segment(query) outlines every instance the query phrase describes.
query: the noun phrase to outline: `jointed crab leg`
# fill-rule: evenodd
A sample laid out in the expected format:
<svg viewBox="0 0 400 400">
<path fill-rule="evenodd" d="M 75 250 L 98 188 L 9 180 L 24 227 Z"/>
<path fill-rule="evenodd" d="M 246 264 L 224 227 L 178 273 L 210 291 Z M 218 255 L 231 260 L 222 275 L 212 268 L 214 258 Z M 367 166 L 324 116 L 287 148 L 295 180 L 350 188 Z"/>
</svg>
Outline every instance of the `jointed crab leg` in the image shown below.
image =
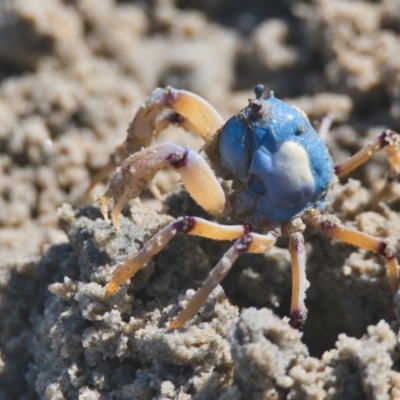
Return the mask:
<svg viewBox="0 0 400 400">
<path fill-rule="evenodd" d="M 188 91 L 175 89 L 170 87 L 162 89 L 155 89 L 146 101 L 141 105 L 128 129 L 128 134 L 126 140 L 114 153 L 110 158 L 110 160 L 99 172 L 93 179 L 86 192 L 88 193 L 94 186 L 106 177 L 126 158 L 130 155 L 139 151 L 143 148 L 150 146 L 155 136 L 167 126 L 172 123 L 179 125 L 186 130 L 196 134 L 206 140 L 218 130 L 223 125 L 224 121 L 220 115 L 211 104 L 199 96 Z"/>
<path fill-rule="evenodd" d="M 244 252 L 257 253 L 261 253 L 270 249 L 276 243 L 277 235 L 274 231 L 270 231 L 266 235 L 262 235 L 253 233 L 246 233 L 239 238 L 228 250 L 217 264 L 211 271 L 208 277 L 190 300 L 186 306 L 172 322 L 167 326 L 166 330 L 176 329 L 180 328 L 183 324 L 194 316 L 206 301 L 209 295 L 224 278 L 230 270 L 239 255 Z"/>
<path fill-rule="evenodd" d="M 112 176 L 107 190 L 102 200 L 101 209 L 105 219 L 108 220 L 107 207 L 110 200 L 114 201 L 112 216 L 113 222 L 118 232 L 120 229 L 118 217 L 125 203 L 139 195 L 153 178 L 158 171 L 167 166 L 173 167 L 179 173 L 188 192 L 200 206 L 212 215 L 218 215 L 223 212 L 225 205 L 225 195 L 211 168 L 201 156 L 188 148 L 184 149 L 176 145 L 161 143 L 144 149 L 130 156 Z"/>
<path fill-rule="evenodd" d="M 248 229 L 247 225 L 243 225 L 227 226 L 208 221 L 201 218 L 187 216 L 179 218 L 165 227 L 148 241 L 140 251 L 140 252 L 133 257 L 129 259 L 115 271 L 106 289 L 106 296 L 112 296 L 121 284 L 131 277 L 153 256 L 162 250 L 171 239 L 178 233 L 200 236 L 218 240 L 232 240 L 237 238 L 244 234 Z"/>
<path fill-rule="evenodd" d="M 126 146 L 126 142 L 125 142 L 119 146 L 110 157 L 108 163 L 102 167 L 102 168 L 92 179 L 89 186 L 86 190 L 86 195 L 98 184 L 110 176 L 110 175 L 130 154 Z M 185 129 L 189 131 L 194 131 L 192 126 L 189 121 L 186 120 L 174 112 L 167 109 L 165 112 L 160 114 L 155 121 L 152 121 L 152 126 L 153 130 L 152 137 L 156 136 L 171 123 L 182 126 Z"/>
<path fill-rule="evenodd" d="M 111 156 L 108 162 L 93 178 L 86 190 L 86 195 L 99 183 L 110 176 L 115 170 L 130 154 L 126 146 L 126 141 L 119 146 L 117 148 Z M 182 128 L 190 132 L 193 128 L 189 121 L 186 120 L 174 112 L 168 110 L 159 115 L 152 125 L 153 131 L 152 137 L 156 136 L 171 123 L 182 126 Z"/>
<path fill-rule="evenodd" d="M 388 242 L 364 233 L 349 229 L 333 220 L 333 217 L 322 215 L 314 209 L 306 213 L 305 221 L 316 227 L 319 230 L 327 237 L 336 239 L 376 253 L 388 260 L 388 280 L 393 294 L 395 294 L 399 288 L 399 268 L 396 255 Z"/>
<path fill-rule="evenodd" d="M 220 115 L 211 104 L 199 96 L 191 92 L 183 90 L 179 90 L 169 87 L 162 89 L 155 89 L 151 94 L 144 104 L 141 105 L 128 129 L 128 135 L 126 141 L 126 148 L 129 155 L 139 150 L 143 147 L 147 147 L 152 143 L 155 124 L 159 112 L 164 109 L 169 109 L 180 115 L 185 120 L 189 121 L 191 130 L 206 140 L 218 130 L 223 125 L 224 121 Z"/>
<path fill-rule="evenodd" d="M 304 324 L 307 316 L 307 309 L 305 305 L 305 293 L 308 286 L 308 282 L 306 278 L 306 270 L 304 238 L 302 232 L 294 232 L 289 235 L 290 241 L 289 247 L 292 265 L 292 287 L 291 310 L 291 323 L 292 327 L 299 328 Z"/>
<path fill-rule="evenodd" d="M 379 137 L 341 164 L 335 166 L 335 172 L 338 177 L 342 177 L 368 160 L 374 154 L 380 150 L 386 148 L 391 170 L 392 173 L 397 175 L 400 171 L 400 138 L 399 134 L 391 130 L 387 129 L 380 134 Z"/>
<path fill-rule="evenodd" d="M 92 179 L 89 186 L 86 190 L 86 195 L 99 183 L 108 178 L 111 174 L 130 154 L 126 146 L 126 142 L 125 142 L 119 146 L 110 157 L 108 162 Z M 151 127 L 153 130 L 152 137 L 156 136 L 171 123 L 181 126 L 188 131 L 194 132 L 194 127 L 185 119 L 174 112 L 169 110 L 166 110 L 158 116 L 155 121 L 151 121 Z"/>
</svg>

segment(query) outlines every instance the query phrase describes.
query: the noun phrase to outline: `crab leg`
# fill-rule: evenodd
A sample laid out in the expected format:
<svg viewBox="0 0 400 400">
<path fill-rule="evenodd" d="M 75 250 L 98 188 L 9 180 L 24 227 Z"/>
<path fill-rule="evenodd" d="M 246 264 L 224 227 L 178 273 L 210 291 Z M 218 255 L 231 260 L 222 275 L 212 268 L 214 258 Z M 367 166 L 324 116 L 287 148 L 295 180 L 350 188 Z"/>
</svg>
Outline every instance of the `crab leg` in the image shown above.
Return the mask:
<svg viewBox="0 0 400 400">
<path fill-rule="evenodd" d="M 179 314 L 166 328 L 168 330 L 180 328 L 183 324 L 194 316 L 203 305 L 210 294 L 215 288 L 225 277 L 240 254 L 244 252 L 257 253 L 262 253 L 270 249 L 276 243 L 277 235 L 274 231 L 270 231 L 266 235 L 262 235 L 253 233 L 246 233 L 237 239 L 235 243 L 231 246 L 214 268 L 210 272 L 208 277 L 194 295 L 189 301 L 186 306 Z"/>
<path fill-rule="evenodd" d="M 351 171 L 355 169 L 364 163 L 374 154 L 380 150 L 386 147 L 388 160 L 390 164 L 391 172 L 396 175 L 400 172 L 400 138 L 399 134 L 391 130 L 387 129 L 380 134 L 379 137 L 341 164 L 335 166 L 335 172 L 338 177 L 342 177 Z"/>
<path fill-rule="evenodd" d="M 128 260 L 122 265 L 116 269 L 106 289 L 106 296 L 112 296 L 121 284 L 133 276 L 144 264 L 148 262 L 151 257 L 160 252 L 173 237 L 179 233 L 199 236 L 219 240 L 233 240 L 243 235 L 249 229 L 247 225 L 243 225 L 227 226 L 208 221 L 201 218 L 188 216 L 179 218 L 165 227 L 150 239 L 136 255 Z"/>
<path fill-rule="evenodd" d="M 292 287 L 291 310 L 291 326 L 295 328 L 301 328 L 305 321 L 307 316 L 307 309 L 305 305 L 305 293 L 308 286 L 308 282 L 306 278 L 306 271 L 304 238 L 302 233 L 298 232 L 295 232 L 289 235 L 290 241 L 289 247 L 292 265 Z"/>
<path fill-rule="evenodd" d="M 157 116 L 162 109 L 168 109 L 173 111 L 181 117 L 180 121 L 172 121 L 182 124 L 206 140 L 218 130 L 223 125 L 224 121 L 220 115 L 211 104 L 199 96 L 191 92 L 183 90 L 178 90 L 171 87 L 167 87 L 163 89 L 155 89 L 151 94 L 144 104 L 141 105 L 128 129 L 128 135 L 126 141 L 126 149 L 129 154 L 139 151 L 143 147 L 148 147 L 153 140 Z"/>
<path fill-rule="evenodd" d="M 158 171 L 167 166 L 172 166 L 180 175 L 186 189 L 196 202 L 208 212 L 213 215 L 218 215 L 223 212 L 225 205 L 225 195 L 211 168 L 201 156 L 188 148 L 184 149 L 175 145 L 163 143 L 154 145 L 130 156 L 117 170 L 111 177 L 108 188 L 101 201 L 101 208 L 104 218 L 108 221 L 107 209 L 110 199 L 114 202 L 113 206 L 112 217 L 116 229 L 120 232 L 119 217 L 121 210 L 126 202 L 138 196 L 147 186 Z"/>
<path fill-rule="evenodd" d="M 110 157 L 108 163 L 102 167 L 100 171 L 92 178 L 90 184 L 86 190 L 86 195 L 98 184 L 110 176 L 110 175 L 130 154 L 127 150 L 125 142 L 119 146 Z M 182 126 L 182 127 L 190 132 L 192 127 L 189 122 L 182 117 L 172 111 L 166 111 L 157 118 L 153 123 L 153 136 L 156 136 L 171 123 Z"/>
<path fill-rule="evenodd" d="M 399 268 L 396 255 L 388 241 L 385 241 L 364 233 L 349 229 L 338 223 L 334 220 L 332 216 L 323 216 L 315 210 L 311 210 L 306 217 L 305 220 L 316 228 L 327 237 L 336 239 L 373 252 L 387 259 L 388 263 L 388 271 L 387 271 L 389 283 L 393 294 L 395 294 L 399 288 Z"/>
<path fill-rule="evenodd" d="M 128 135 L 125 141 L 112 155 L 109 162 L 104 166 L 92 180 L 86 192 L 87 194 L 98 183 L 104 179 L 131 154 L 138 152 L 144 147 L 149 147 L 155 136 L 170 124 L 180 125 L 183 129 L 201 136 L 205 141 L 218 130 L 223 124 L 224 120 L 211 104 L 199 96 L 191 92 L 183 90 L 179 90 L 169 87 L 162 89 L 159 88 L 154 90 L 146 101 L 141 105 L 127 131 Z"/>
</svg>

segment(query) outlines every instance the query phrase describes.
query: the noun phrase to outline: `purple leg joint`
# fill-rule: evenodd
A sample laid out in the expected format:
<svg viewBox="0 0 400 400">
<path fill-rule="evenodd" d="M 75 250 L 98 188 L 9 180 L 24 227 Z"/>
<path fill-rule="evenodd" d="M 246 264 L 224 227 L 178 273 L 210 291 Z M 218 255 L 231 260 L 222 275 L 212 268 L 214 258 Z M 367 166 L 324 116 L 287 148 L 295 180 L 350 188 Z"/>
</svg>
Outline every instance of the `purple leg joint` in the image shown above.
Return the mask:
<svg viewBox="0 0 400 400">
<path fill-rule="evenodd" d="M 177 152 L 179 153 L 173 153 L 169 155 L 166 159 L 175 169 L 178 169 L 186 166 L 187 164 L 189 152 L 189 148 L 185 148 L 187 149 L 184 149 L 183 153 Z"/>
<path fill-rule="evenodd" d="M 195 217 L 190 216 L 186 216 L 184 217 L 178 218 L 176 222 L 173 224 L 173 228 L 176 229 L 177 233 L 186 234 L 190 232 L 194 227 L 196 223 L 196 221 Z"/>
<path fill-rule="evenodd" d="M 235 250 L 240 253 L 242 253 L 248 251 L 249 248 L 252 241 L 252 236 L 250 233 L 246 233 L 243 235 L 238 239 L 237 240 L 235 244 Z"/>
<path fill-rule="evenodd" d="M 293 312 L 292 313 L 290 317 L 290 324 L 292 328 L 298 329 L 300 330 L 303 326 L 305 322 L 307 315 L 303 312 L 301 310 L 297 310 Z"/>
</svg>

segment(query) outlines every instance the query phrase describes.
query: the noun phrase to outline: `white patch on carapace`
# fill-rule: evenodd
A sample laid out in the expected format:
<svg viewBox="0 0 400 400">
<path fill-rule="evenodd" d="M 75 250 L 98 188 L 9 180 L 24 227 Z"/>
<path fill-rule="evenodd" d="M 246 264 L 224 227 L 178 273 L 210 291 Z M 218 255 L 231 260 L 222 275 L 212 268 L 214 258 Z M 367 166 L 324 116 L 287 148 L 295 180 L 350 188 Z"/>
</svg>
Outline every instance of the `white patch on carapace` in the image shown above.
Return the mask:
<svg viewBox="0 0 400 400">
<path fill-rule="evenodd" d="M 284 176 L 286 181 L 285 183 L 289 185 L 292 191 L 299 192 L 307 188 L 314 188 L 315 182 L 310 167 L 309 157 L 303 146 L 298 143 L 288 141 L 283 143 L 278 152 L 273 155 L 273 164 L 277 171 Z"/>
</svg>

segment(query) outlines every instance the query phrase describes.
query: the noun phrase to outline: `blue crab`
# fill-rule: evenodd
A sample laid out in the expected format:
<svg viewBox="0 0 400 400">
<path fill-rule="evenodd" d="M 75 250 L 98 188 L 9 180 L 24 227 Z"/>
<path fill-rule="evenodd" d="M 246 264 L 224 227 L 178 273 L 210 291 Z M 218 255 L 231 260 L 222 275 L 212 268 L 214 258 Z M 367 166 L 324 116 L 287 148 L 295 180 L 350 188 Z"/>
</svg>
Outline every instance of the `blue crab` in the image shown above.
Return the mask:
<svg viewBox="0 0 400 400">
<path fill-rule="evenodd" d="M 234 242 L 178 316 L 166 328 L 175 330 L 192 318 L 205 302 L 208 296 L 227 274 L 241 252 L 262 253 L 272 248 L 282 233 L 288 235 L 292 269 L 292 298 L 290 315 L 292 327 L 301 327 L 306 319 L 305 293 L 308 284 L 305 271 L 306 258 L 303 232 L 306 224 L 312 225 L 325 235 L 374 252 L 387 260 L 389 284 L 393 293 L 397 292 L 399 285 L 399 269 L 396 255 L 389 240 L 384 240 L 344 227 L 336 217 L 323 213 L 326 194 L 337 178 L 348 173 L 363 163 L 379 150 L 385 147 L 392 172 L 396 174 L 400 171 L 399 135 L 391 130 L 384 130 L 378 138 L 340 165 L 335 166 L 324 142 L 312 126 L 304 112 L 276 98 L 271 91 L 269 99 L 263 99 L 264 86 L 255 86 L 255 98 L 249 100 L 249 105 L 225 123 L 217 111 L 205 100 L 191 92 L 170 88 L 156 89 L 139 109 L 129 128 L 127 140 L 116 152 L 110 162 L 92 183 L 91 187 L 118 165 L 120 165 L 112 175 L 106 192 L 101 200 L 101 208 L 104 218 L 108 221 L 108 204 L 112 202 L 112 221 L 119 232 L 119 216 L 124 204 L 141 193 L 159 170 L 166 167 L 174 168 L 180 175 L 186 189 L 195 201 L 213 217 L 240 220 L 240 225 L 225 225 L 193 216 L 182 217 L 166 226 L 151 238 L 140 251 L 115 270 L 106 288 L 106 296 L 113 296 L 119 286 L 129 279 L 153 256 L 162 250 L 176 234 L 196 235 L 217 240 L 230 240 Z M 201 136 L 207 142 L 202 150 L 203 156 L 189 149 L 166 143 L 152 145 L 153 138 L 169 123 L 175 123 Z M 232 181 L 232 191 L 226 195 L 217 177 Z"/>
</svg>

